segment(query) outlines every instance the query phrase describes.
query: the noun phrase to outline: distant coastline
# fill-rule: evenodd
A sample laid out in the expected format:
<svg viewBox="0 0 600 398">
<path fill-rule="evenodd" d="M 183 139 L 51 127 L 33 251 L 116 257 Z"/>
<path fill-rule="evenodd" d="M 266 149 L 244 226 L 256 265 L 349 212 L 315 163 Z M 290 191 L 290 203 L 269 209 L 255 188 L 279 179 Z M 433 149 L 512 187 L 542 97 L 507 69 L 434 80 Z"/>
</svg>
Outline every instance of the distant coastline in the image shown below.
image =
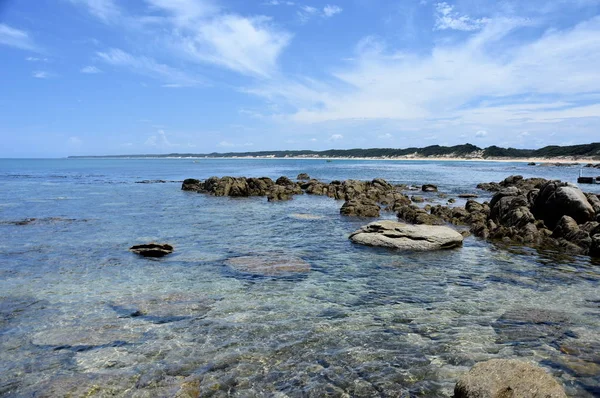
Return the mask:
<svg viewBox="0 0 600 398">
<path fill-rule="evenodd" d="M 336 159 L 361 160 L 406 160 L 425 161 L 429 160 L 462 161 L 530 162 L 541 163 L 553 162 L 558 163 L 589 163 L 600 162 L 600 143 L 587 144 L 570 146 L 549 146 L 534 150 L 526 149 L 504 148 L 494 146 L 482 148 L 469 144 L 460 145 L 449 147 L 435 145 L 422 148 L 408 148 L 404 149 L 384 148 L 313 151 L 312 150 L 237 152 L 200 154 L 186 153 L 127 155 L 79 156 L 68 156 L 72 159 L 86 158 L 131 159 L 162 158 L 216 159 L 220 158 L 233 159 L 314 159 L 332 160 Z"/>
</svg>

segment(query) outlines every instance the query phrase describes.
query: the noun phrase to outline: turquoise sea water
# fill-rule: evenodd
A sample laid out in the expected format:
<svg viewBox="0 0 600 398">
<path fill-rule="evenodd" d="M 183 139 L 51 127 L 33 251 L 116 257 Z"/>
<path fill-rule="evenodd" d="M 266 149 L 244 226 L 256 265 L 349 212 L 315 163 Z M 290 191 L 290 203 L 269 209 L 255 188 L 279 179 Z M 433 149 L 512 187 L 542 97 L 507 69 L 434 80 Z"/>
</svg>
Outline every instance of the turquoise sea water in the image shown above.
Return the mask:
<svg viewBox="0 0 600 398">
<path fill-rule="evenodd" d="M 186 391 L 204 396 L 342 397 L 451 396 L 455 380 L 476 362 L 493 358 L 519 358 L 537 363 L 556 376 L 573 396 L 600 396 L 600 265 L 585 257 L 571 258 L 519 248 L 501 248 L 469 236 L 460 250 L 432 253 L 402 253 L 352 245 L 346 237 L 369 220 L 340 217 L 341 201 L 305 195 L 283 203 L 268 203 L 265 198 L 229 199 L 180 191 L 180 182 L 137 184 L 143 180 L 177 181 L 214 176 L 293 177 L 303 171 L 320 180 L 384 178 L 393 183 L 416 184 L 433 183 L 449 195 L 474 192 L 478 182 L 500 181 L 513 173 L 576 182 L 578 167 L 530 167 L 522 163 L 280 160 L 159 159 L 155 160 L 58 159 L 54 160 L 0 160 L 0 396 L 175 396 Z M 310 272 L 265 276 L 232 267 L 229 259 L 246 255 L 298 258 L 310 265 Z M 175 245 L 175 253 L 160 260 L 142 259 L 128 252 L 129 246 L 150 241 L 167 242 Z M 586 186 L 583 190 L 600 192 L 600 186 Z"/>
</svg>

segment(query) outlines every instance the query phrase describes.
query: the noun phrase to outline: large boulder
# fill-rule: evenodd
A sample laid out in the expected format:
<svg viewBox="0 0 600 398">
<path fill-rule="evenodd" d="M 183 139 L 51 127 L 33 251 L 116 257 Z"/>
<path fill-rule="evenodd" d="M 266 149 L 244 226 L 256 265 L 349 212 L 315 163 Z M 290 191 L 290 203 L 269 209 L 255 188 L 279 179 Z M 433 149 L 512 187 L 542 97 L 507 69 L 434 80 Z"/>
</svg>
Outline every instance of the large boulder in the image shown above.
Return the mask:
<svg viewBox="0 0 600 398">
<path fill-rule="evenodd" d="M 374 201 L 370 199 L 363 196 L 355 199 L 347 200 L 343 205 L 340 210 L 340 214 L 347 216 L 368 217 L 379 217 L 380 213 L 380 206 Z"/>
<path fill-rule="evenodd" d="M 421 225 L 421 224 L 430 225 L 444 225 L 445 223 L 443 219 L 434 215 L 430 214 L 425 210 L 414 205 L 405 205 L 398 208 L 397 217 L 400 219 L 412 224 L 416 224 Z"/>
<path fill-rule="evenodd" d="M 462 245 L 463 237 L 460 233 L 450 228 L 443 226 L 411 225 L 387 220 L 372 223 L 364 226 L 350 235 L 349 239 L 356 243 L 372 246 L 376 246 L 407 250 L 424 251 L 456 248 Z"/>
<path fill-rule="evenodd" d="M 594 209 L 582 191 L 575 185 L 558 181 L 549 181 L 541 187 L 533 205 L 532 210 L 536 218 L 544 220 L 548 227 L 554 228 L 562 216 L 566 215 L 571 217 L 579 224 L 589 221 L 594 219 L 595 215 Z"/>
<path fill-rule="evenodd" d="M 518 360 L 494 359 L 476 364 L 469 372 L 461 377 L 455 387 L 454 393 L 455 398 L 567 398 L 563 388 L 554 378 L 538 366 Z"/>
<path fill-rule="evenodd" d="M 574 219 L 565 215 L 558 222 L 553 232 L 552 237 L 555 238 L 562 238 L 586 250 L 591 246 L 592 240 L 590 237 L 589 233 L 581 229 Z M 591 223 L 593 229 L 593 224 Z"/>
</svg>

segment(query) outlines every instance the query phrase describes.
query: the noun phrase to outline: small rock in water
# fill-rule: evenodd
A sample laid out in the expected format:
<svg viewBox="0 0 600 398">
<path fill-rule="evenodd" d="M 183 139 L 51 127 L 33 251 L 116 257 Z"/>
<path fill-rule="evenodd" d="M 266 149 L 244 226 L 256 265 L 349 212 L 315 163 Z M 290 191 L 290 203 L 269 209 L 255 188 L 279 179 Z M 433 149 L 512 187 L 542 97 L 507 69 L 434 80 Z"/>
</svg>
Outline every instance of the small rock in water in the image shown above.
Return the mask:
<svg viewBox="0 0 600 398">
<path fill-rule="evenodd" d="M 283 276 L 291 274 L 306 273 L 311 270 L 310 264 L 300 258 L 291 256 L 287 256 L 278 254 L 272 255 L 254 255 L 231 258 L 226 261 L 226 264 L 237 271 L 256 275 L 271 276 Z"/>
<path fill-rule="evenodd" d="M 541 368 L 526 362 L 517 360 L 495 359 L 477 364 L 466 374 L 461 377 L 455 387 L 454 393 L 455 398 L 562 398 L 567 397 L 563 388 L 555 379 Z"/>
<path fill-rule="evenodd" d="M 379 221 L 364 226 L 350 235 L 349 239 L 356 243 L 372 246 L 377 246 L 407 250 L 424 251 L 456 248 L 462 245 L 463 237 L 460 233 L 450 228 L 443 226 L 417 225 L 412 225 L 391 221 Z"/>
<path fill-rule="evenodd" d="M 172 253 L 174 249 L 172 245 L 166 244 L 148 243 L 150 244 L 145 244 L 132 246 L 129 250 L 135 253 L 144 257 L 152 257 L 156 258 L 165 256 Z"/>
<path fill-rule="evenodd" d="M 430 184 L 426 184 L 422 186 L 422 191 L 425 192 L 437 192 L 438 188 L 436 185 Z"/>
<path fill-rule="evenodd" d="M 461 198 L 467 199 L 478 198 L 478 194 L 466 193 L 464 194 L 459 194 L 458 197 Z"/>
</svg>

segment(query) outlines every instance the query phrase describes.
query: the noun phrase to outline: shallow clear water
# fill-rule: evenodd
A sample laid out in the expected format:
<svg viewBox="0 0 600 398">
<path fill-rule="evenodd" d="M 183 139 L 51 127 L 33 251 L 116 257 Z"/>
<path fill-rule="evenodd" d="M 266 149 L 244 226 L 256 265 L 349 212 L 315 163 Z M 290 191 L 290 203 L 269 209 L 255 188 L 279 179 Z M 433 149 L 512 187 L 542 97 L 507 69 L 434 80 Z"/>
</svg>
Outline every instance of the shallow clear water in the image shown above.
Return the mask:
<svg viewBox="0 0 600 398">
<path fill-rule="evenodd" d="M 320 180 L 386 178 L 389 182 L 411 184 L 435 183 L 446 194 L 474 192 L 476 183 L 502 180 L 513 173 L 575 182 L 579 168 L 531 167 L 516 163 L 279 160 L 89 160 L 0 160 L 0 396 L 170 396 L 199 393 L 203 396 L 421 396 L 451 396 L 456 378 L 478 361 L 494 358 L 520 358 L 536 362 L 560 379 L 572 396 L 600 396 L 600 268 L 588 258 L 570 258 L 518 248 L 499 248 L 471 237 L 460 250 L 432 253 L 403 253 L 351 245 L 347 236 L 369 220 L 340 217 L 341 201 L 304 195 L 283 203 L 268 203 L 265 198 L 234 199 L 213 197 L 180 191 L 180 183 L 136 184 L 140 179 L 178 181 L 191 177 L 203 179 L 215 175 L 291 177 L 303 171 Z M 310 265 L 310 271 L 266 277 L 232 267 L 227 259 L 250 255 L 297 257 Z M 175 246 L 175 253 L 160 260 L 142 259 L 128 252 L 129 246 L 150 241 L 168 242 Z M 13 223 L 28 218 L 37 218 L 24 226 Z M 535 323 L 536 314 L 551 322 Z M 586 186 L 585 190 L 598 192 L 599 186 Z"/>
</svg>

